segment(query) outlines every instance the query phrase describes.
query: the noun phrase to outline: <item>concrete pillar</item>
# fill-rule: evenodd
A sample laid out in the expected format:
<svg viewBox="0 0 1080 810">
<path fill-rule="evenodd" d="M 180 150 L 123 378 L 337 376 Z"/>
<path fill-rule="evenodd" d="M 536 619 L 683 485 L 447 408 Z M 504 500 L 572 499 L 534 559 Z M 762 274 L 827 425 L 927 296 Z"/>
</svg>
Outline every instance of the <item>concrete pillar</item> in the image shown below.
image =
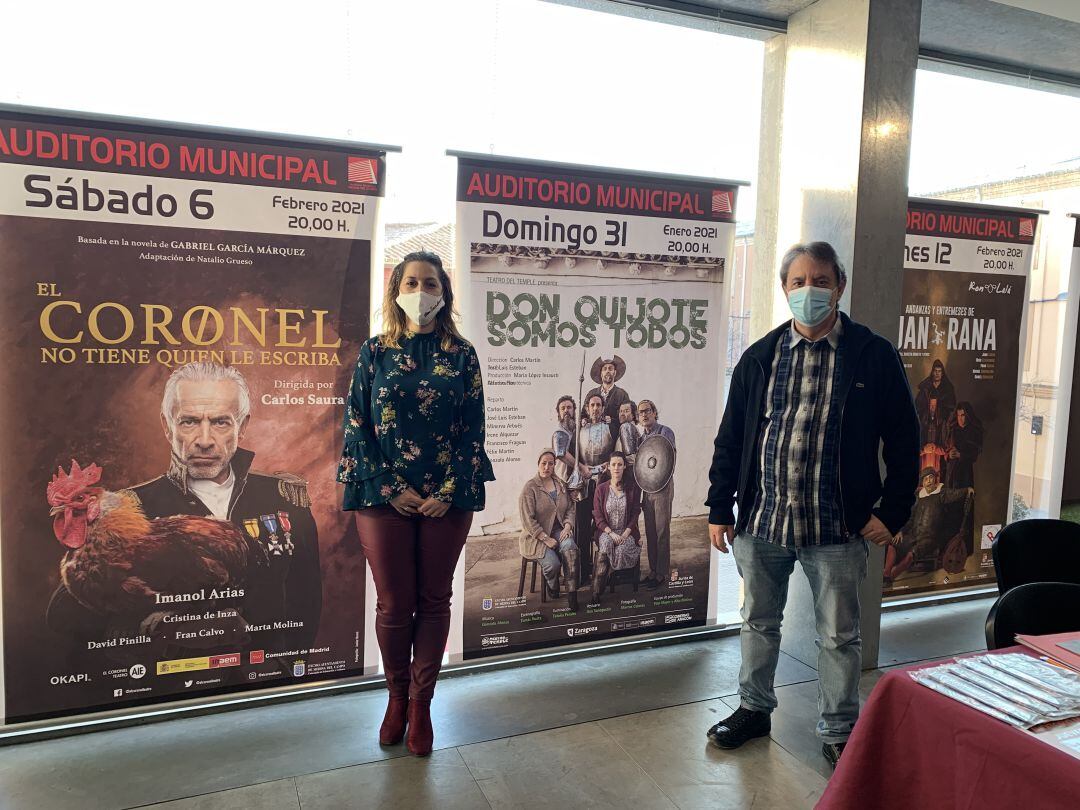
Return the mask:
<svg viewBox="0 0 1080 810">
<path fill-rule="evenodd" d="M 754 339 L 790 316 L 778 280 L 779 258 L 795 242 L 822 240 L 832 243 L 850 272 L 842 307 L 856 320 L 894 341 L 899 314 L 915 72 L 917 64 L 921 0 L 820 0 L 789 18 L 787 32 L 766 43 L 756 236 L 757 257 L 751 330 Z M 782 649 L 816 667 L 814 617 L 809 586 L 801 573 L 792 577 Z M 862 587 L 864 668 L 876 667 L 878 657 L 883 551 L 872 547 L 869 573 Z"/>
</svg>

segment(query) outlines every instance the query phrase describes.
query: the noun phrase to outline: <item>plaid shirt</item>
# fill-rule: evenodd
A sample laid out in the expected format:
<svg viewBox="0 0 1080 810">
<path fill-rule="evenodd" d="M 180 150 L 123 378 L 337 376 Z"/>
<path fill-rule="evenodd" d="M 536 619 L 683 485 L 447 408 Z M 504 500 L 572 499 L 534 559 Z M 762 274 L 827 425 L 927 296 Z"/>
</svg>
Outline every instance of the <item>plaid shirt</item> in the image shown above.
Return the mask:
<svg viewBox="0 0 1080 810">
<path fill-rule="evenodd" d="M 848 540 L 843 531 L 839 492 L 839 434 L 841 410 L 838 387 L 840 364 L 838 351 L 842 336 L 842 324 L 840 318 L 825 338 L 811 343 L 793 328 L 777 342 L 765 403 L 765 427 L 759 439 L 759 487 L 747 531 L 754 536 L 779 545 L 800 547 L 842 543 Z"/>
</svg>

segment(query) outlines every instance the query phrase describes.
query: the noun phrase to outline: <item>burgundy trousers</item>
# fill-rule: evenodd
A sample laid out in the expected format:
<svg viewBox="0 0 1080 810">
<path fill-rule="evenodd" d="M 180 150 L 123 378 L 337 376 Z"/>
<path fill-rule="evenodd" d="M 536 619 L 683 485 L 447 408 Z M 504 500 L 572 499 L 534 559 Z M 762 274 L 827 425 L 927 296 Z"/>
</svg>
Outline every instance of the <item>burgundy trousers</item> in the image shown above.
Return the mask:
<svg viewBox="0 0 1080 810">
<path fill-rule="evenodd" d="M 361 544 L 372 573 L 377 595 L 376 632 L 390 695 L 432 700 L 450 628 L 450 605 L 454 572 L 472 522 L 474 512 L 451 508 L 444 517 L 403 516 L 389 505 L 357 510 L 356 519 Z"/>
</svg>

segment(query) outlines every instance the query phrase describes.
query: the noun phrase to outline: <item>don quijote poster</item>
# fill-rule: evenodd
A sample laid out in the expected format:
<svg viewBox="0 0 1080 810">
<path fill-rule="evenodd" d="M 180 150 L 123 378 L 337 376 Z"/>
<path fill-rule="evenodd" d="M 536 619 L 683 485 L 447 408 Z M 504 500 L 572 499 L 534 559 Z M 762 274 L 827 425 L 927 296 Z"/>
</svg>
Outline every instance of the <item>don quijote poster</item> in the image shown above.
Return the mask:
<svg viewBox="0 0 1080 810">
<path fill-rule="evenodd" d="M 457 238 L 467 305 L 466 330 L 482 361 L 488 409 L 488 448 L 497 480 L 488 486 L 488 504 L 466 546 L 463 581 L 463 657 L 473 658 L 701 625 L 709 620 L 712 563 L 707 540 L 705 498 L 712 440 L 719 417 L 725 337 L 724 285 L 734 237 L 737 183 L 476 156 L 459 156 Z"/>
</svg>

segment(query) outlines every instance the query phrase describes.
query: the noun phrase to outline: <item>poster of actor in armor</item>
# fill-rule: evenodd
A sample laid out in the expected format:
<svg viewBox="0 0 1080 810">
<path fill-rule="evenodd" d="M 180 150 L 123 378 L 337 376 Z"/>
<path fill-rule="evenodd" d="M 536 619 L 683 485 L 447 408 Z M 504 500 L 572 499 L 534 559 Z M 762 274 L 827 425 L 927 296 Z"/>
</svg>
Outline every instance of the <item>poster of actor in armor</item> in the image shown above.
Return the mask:
<svg viewBox="0 0 1080 810">
<path fill-rule="evenodd" d="M 497 475 L 466 547 L 463 579 L 456 592 L 463 594 L 463 655 L 466 659 L 705 624 L 715 611 L 703 499 L 718 412 L 724 339 L 723 282 L 734 234 L 735 184 L 459 155 L 458 260 L 464 269 L 468 334 L 483 362 L 488 408 L 487 448 Z"/>
<path fill-rule="evenodd" d="M 5 471 L 1 538 L 4 714 L 8 723 L 363 674 L 365 571 L 358 540 L 333 478 L 352 365 L 367 331 L 372 237 L 385 162 L 381 150 L 125 121 L 0 113 L 0 290 L 3 363 L 0 367 L 0 463 Z M 328 212 L 315 233 L 312 211 Z"/>
<path fill-rule="evenodd" d="M 912 516 L 885 551 L 885 594 L 950 589 L 994 580 L 990 547 L 997 532 L 1009 518 L 1019 365 L 1024 346 L 1020 331 L 1038 213 L 915 199 L 909 205 L 902 311 L 897 344 L 908 373 L 920 426 L 920 475 Z"/>
</svg>

